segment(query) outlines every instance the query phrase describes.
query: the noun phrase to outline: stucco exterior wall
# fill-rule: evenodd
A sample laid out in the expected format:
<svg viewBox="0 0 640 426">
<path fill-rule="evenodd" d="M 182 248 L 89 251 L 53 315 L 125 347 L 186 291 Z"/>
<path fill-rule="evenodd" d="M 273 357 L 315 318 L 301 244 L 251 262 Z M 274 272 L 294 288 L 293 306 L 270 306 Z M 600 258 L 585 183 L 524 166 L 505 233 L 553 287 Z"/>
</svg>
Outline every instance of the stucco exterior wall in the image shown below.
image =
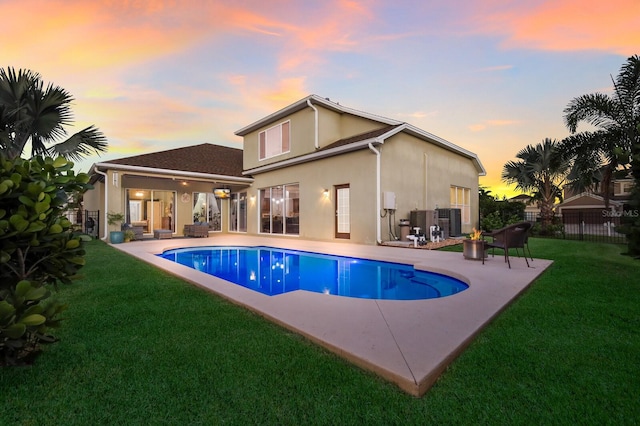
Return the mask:
<svg viewBox="0 0 640 426">
<path fill-rule="evenodd" d="M 314 110 L 308 107 L 285 118 L 277 120 L 259 129 L 244 136 L 244 154 L 243 158 L 245 171 L 258 167 L 283 161 L 288 159 L 315 152 L 315 115 Z M 318 113 L 319 128 L 318 133 L 318 144 L 320 149 L 338 140 L 381 128 L 386 125 L 368 119 L 347 114 L 341 114 L 327 109 L 317 105 Z M 290 152 L 263 160 L 259 160 L 259 133 L 288 120 L 290 121 Z"/>
<path fill-rule="evenodd" d="M 352 243 L 375 244 L 376 238 L 376 212 L 375 157 L 368 149 L 355 152 L 260 174 L 254 177 L 255 181 L 249 192 L 248 213 L 248 233 L 258 234 L 259 212 L 259 189 L 285 184 L 298 183 L 300 192 L 300 225 L 298 238 L 314 240 L 344 241 Z M 334 185 L 350 184 L 351 238 L 348 240 L 335 239 L 335 206 Z M 329 189 L 331 197 L 325 198 L 323 194 L 324 189 Z"/>
<path fill-rule="evenodd" d="M 471 159 L 465 158 L 450 151 L 404 133 L 400 133 L 388 139 L 379 149 L 381 153 L 381 192 L 390 191 L 396 194 L 396 219 L 408 219 L 411 210 L 418 210 L 450 207 L 450 189 L 452 185 L 470 189 L 470 203 L 471 223 L 462 225 L 462 233 L 470 232 L 472 227 L 478 227 L 478 172 Z"/>
</svg>

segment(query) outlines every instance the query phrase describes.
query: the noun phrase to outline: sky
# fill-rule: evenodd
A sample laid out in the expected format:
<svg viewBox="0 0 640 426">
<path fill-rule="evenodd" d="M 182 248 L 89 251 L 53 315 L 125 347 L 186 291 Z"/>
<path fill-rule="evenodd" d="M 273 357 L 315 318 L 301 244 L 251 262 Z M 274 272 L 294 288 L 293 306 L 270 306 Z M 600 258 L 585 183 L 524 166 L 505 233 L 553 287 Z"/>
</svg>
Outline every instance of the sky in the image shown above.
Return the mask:
<svg viewBox="0 0 640 426">
<path fill-rule="evenodd" d="M 479 182 L 500 197 L 518 194 L 500 179 L 502 167 L 527 145 L 534 145 L 546 138 L 559 140 L 569 135 L 563 120 L 563 110 L 573 98 L 593 92 L 612 93 L 612 81 L 628 57 L 640 53 L 640 0 L 388 0 L 296 0 L 184 0 L 0 0 L 0 68 L 30 69 L 41 74 L 43 81 L 66 89 L 73 97 L 74 125 L 66 128 L 70 135 L 89 125 L 95 125 L 108 137 L 109 151 L 77 163 L 77 169 L 86 172 L 94 162 L 204 143 L 242 148 L 242 139 L 233 132 L 312 93 L 352 108 L 407 122 L 477 154 L 488 173 Z"/>
</svg>

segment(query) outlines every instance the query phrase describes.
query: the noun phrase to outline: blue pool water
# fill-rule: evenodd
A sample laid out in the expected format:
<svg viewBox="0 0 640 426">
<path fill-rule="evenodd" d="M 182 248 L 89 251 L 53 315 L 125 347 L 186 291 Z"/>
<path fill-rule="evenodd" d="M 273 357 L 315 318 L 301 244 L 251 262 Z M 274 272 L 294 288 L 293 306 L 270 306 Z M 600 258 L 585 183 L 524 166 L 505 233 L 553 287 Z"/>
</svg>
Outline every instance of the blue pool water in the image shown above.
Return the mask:
<svg viewBox="0 0 640 426">
<path fill-rule="evenodd" d="M 410 265 L 266 247 L 227 247 L 204 247 L 175 249 L 166 251 L 159 256 L 270 296 L 277 295 L 296 290 L 304 290 L 332 295 L 371 299 L 412 300 L 436 298 L 452 295 L 469 288 L 462 281 L 440 274 L 416 270 Z"/>
</svg>

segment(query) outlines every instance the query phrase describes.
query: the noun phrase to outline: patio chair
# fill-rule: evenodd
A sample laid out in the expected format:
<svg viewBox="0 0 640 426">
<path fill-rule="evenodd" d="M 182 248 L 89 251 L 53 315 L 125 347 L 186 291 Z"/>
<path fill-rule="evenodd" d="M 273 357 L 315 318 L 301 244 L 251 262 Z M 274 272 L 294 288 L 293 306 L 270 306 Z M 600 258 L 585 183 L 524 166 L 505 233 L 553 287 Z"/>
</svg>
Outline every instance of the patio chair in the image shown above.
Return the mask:
<svg viewBox="0 0 640 426">
<path fill-rule="evenodd" d="M 528 267 L 530 267 L 525 250 L 525 245 L 528 245 L 528 234 L 532 226 L 530 222 L 520 222 L 489 233 L 482 233 L 483 241 L 485 237 L 492 237 L 493 241 L 485 241 L 485 250 L 492 249 L 492 255 L 494 255 L 494 249 L 500 249 L 504 251 L 505 262 L 510 266 L 509 249 L 515 249 L 518 257 L 520 257 L 518 249 L 522 247 L 524 257 Z M 483 265 L 484 263 L 484 255 L 483 257 Z"/>
</svg>

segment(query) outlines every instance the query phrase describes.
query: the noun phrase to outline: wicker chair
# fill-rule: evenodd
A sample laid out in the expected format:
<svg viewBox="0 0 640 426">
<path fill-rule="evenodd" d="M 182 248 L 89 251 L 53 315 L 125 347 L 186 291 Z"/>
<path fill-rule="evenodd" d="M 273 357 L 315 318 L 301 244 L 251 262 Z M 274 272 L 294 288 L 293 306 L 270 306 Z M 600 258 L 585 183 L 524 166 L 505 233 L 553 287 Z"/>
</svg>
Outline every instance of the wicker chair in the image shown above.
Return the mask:
<svg viewBox="0 0 640 426">
<path fill-rule="evenodd" d="M 509 249 L 516 248 L 516 254 L 520 257 L 518 249 L 522 247 L 524 257 L 528 267 L 530 267 L 525 251 L 525 244 L 527 246 L 528 234 L 532 226 L 530 222 L 520 222 L 489 233 L 483 233 L 482 236 L 484 241 L 484 237 L 492 237 L 493 241 L 489 242 L 485 240 L 485 250 L 491 248 L 493 253 L 493 249 L 500 249 L 504 251 L 505 263 L 508 263 L 510 269 Z M 483 265 L 484 263 L 484 255 L 483 257 Z M 530 251 L 529 252 L 529 256 L 531 256 Z"/>
<path fill-rule="evenodd" d="M 183 232 L 184 236 L 189 237 L 209 237 L 208 231 L 209 231 L 208 223 L 202 222 L 203 223 L 198 223 L 190 225 L 185 225 Z"/>
</svg>

